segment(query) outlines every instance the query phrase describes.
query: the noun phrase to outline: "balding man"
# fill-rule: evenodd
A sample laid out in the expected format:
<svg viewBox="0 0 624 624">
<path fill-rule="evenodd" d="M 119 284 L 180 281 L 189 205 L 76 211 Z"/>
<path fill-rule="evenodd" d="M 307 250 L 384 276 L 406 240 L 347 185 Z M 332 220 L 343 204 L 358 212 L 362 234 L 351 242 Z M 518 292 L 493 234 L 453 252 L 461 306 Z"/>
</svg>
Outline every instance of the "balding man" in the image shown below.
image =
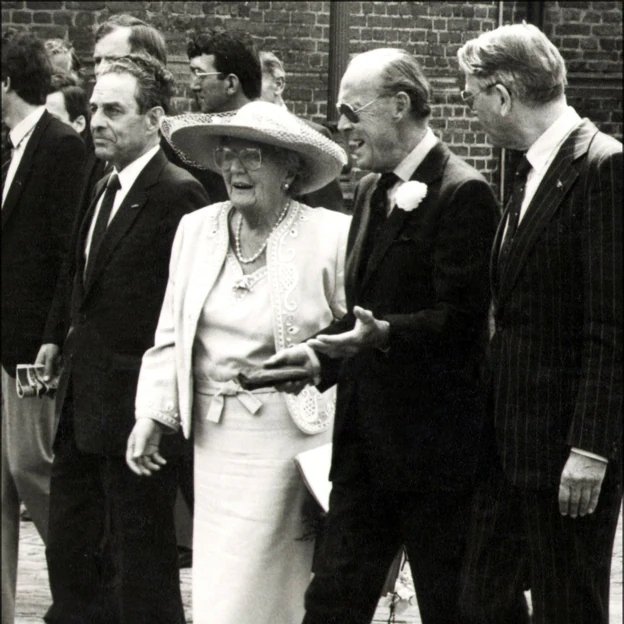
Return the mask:
<svg viewBox="0 0 624 624">
<path fill-rule="evenodd" d="M 429 86 L 416 60 L 402 49 L 379 49 L 360 54 L 351 61 L 342 80 L 339 95 L 339 130 L 344 131 L 355 165 L 372 173 L 363 178 L 356 189 L 345 280 L 349 313 L 303 345 L 275 354 L 272 365 L 291 364 L 306 365 L 322 390 L 337 382 L 338 392 L 333 440 L 330 508 L 313 580 L 307 592 L 305 624 L 362 624 L 371 622 L 389 566 L 400 547 L 405 544 L 412 570 L 422 619 L 426 623 L 460 623 L 458 604 L 460 572 L 483 414 L 482 384 L 479 374 L 486 339 L 489 298 L 488 260 L 495 227 L 496 201 L 485 179 L 442 144 L 429 127 Z M 296 383 L 283 389 L 297 391 Z"/>
</svg>

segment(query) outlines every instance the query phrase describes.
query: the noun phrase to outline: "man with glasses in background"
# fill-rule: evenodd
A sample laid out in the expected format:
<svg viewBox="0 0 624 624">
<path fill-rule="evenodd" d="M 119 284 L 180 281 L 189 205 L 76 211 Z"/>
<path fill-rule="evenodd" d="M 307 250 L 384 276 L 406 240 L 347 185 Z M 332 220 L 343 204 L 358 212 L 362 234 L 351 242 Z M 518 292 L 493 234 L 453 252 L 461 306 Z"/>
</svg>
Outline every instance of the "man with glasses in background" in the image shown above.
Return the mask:
<svg viewBox="0 0 624 624">
<path fill-rule="evenodd" d="M 198 106 L 203 113 L 223 113 L 234 112 L 250 101 L 262 99 L 262 84 L 263 78 L 261 62 L 253 38 L 246 31 L 202 31 L 194 34 L 188 44 L 189 67 L 191 78 L 190 86 L 195 95 Z M 297 198 L 301 202 L 313 207 L 319 206 L 338 211 L 343 211 L 342 193 L 337 179 L 329 184 L 311 193 Z M 318 132 L 320 127 L 325 137 L 331 138 L 329 131 L 321 126 L 304 120 Z M 224 188 L 222 180 L 219 176 L 219 184 Z"/>
<path fill-rule="evenodd" d="M 337 382 L 337 401 L 333 441 L 330 507 L 311 584 L 307 592 L 305 624 L 363 624 L 371 622 L 390 564 L 401 546 L 405 545 L 413 575 L 423 623 L 462 623 L 458 610 L 460 572 L 484 411 L 483 383 L 479 375 L 486 343 L 489 300 L 488 262 L 497 216 L 495 196 L 482 176 L 455 155 L 437 138 L 427 124 L 431 113 L 429 85 L 415 59 L 402 49 L 378 49 L 355 56 L 347 68 L 339 89 L 339 123 L 355 165 L 370 172 L 356 187 L 345 278 L 348 313 L 302 345 L 282 351 L 268 361 L 274 365 L 305 365 L 321 391 Z M 282 387 L 287 391 L 299 391 L 298 383 Z"/>
</svg>

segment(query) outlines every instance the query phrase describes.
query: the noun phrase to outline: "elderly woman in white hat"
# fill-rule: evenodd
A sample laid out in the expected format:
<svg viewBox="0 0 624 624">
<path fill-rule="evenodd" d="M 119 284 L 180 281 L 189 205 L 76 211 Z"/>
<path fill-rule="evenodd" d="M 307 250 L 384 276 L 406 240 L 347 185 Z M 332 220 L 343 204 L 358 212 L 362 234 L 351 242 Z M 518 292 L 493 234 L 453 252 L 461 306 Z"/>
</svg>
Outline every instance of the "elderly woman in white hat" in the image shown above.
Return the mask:
<svg viewBox="0 0 624 624">
<path fill-rule="evenodd" d="M 136 399 L 137 422 L 128 442 L 127 462 L 137 474 L 149 474 L 165 462 L 157 450 L 161 434 L 181 427 L 187 438 L 193 430 L 195 450 L 195 486 L 193 586 L 193 619 L 200 624 L 293 624 L 304 617 L 303 596 L 310 577 L 313 543 L 299 539 L 307 532 L 301 517 L 306 491 L 293 462 L 294 455 L 330 441 L 335 396 L 330 392 L 322 394 L 309 385 L 297 397 L 280 393 L 270 387 L 245 392 L 236 380 L 240 370 L 259 366 L 276 351 L 303 340 L 345 313 L 343 274 L 349 216 L 300 204 L 292 198 L 321 187 L 337 176 L 347 157 L 341 148 L 280 107 L 266 102 L 251 102 L 230 116 L 186 115 L 164 121 L 163 133 L 184 160 L 222 173 L 230 199 L 187 215 L 181 222 L 173 246 L 168 286 L 153 347 L 144 355 Z"/>
</svg>

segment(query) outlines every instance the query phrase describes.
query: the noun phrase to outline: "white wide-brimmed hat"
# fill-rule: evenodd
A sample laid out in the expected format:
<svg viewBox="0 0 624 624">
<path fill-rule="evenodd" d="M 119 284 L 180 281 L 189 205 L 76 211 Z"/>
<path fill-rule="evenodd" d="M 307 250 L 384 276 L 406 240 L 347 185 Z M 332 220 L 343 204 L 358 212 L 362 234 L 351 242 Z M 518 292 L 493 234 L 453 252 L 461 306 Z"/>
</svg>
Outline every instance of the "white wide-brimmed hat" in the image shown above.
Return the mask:
<svg viewBox="0 0 624 624">
<path fill-rule="evenodd" d="M 254 100 L 234 112 L 213 114 L 188 113 L 181 115 L 163 118 L 161 125 L 162 134 L 183 161 L 193 166 L 221 173 L 214 160 L 214 149 L 219 146 L 221 137 L 239 138 L 273 146 L 298 153 L 303 162 L 297 181 L 298 193 L 303 194 L 319 189 L 337 177 L 347 160 L 346 152 L 338 145 L 283 108 L 272 103 Z"/>
</svg>

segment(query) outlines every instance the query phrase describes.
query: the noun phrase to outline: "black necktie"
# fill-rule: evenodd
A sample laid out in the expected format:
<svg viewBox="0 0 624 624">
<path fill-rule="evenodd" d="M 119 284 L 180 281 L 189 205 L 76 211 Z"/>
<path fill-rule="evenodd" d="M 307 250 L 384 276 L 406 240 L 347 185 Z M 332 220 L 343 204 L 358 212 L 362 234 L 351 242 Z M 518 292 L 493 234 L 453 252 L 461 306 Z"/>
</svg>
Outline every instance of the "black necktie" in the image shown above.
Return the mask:
<svg viewBox="0 0 624 624">
<path fill-rule="evenodd" d="M 387 218 L 388 190 L 398 182 L 399 179 L 394 172 L 386 172 L 381 175 L 371 196 L 370 203 L 370 217 L 362 255 L 363 261 L 361 266 L 366 266 L 370 258 L 375 242 L 378 237 L 379 231 L 385 223 Z"/>
<path fill-rule="evenodd" d="M 500 250 L 498 260 L 498 265 L 499 275 L 501 275 L 508 259 L 509 254 L 512 242 L 518 227 L 521 207 L 524 197 L 526 182 L 531 166 L 524 154 L 515 172 L 511 197 L 510 197 L 506 212 L 508 216 L 506 229 L 503 241 Z"/>
<path fill-rule="evenodd" d="M 89 279 L 91 273 L 100 247 L 105 236 L 117 191 L 121 188 L 117 174 L 113 172 L 107 181 L 106 188 L 94 228 L 89 249 L 87 267 L 85 273 L 85 282 Z"/>
<path fill-rule="evenodd" d="M 4 185 L 12 157 L 14 147 L 8 131 L 7 131 L 3 140 L 2 145 L 2 186 L 4 190 Z"/>
</svg>

